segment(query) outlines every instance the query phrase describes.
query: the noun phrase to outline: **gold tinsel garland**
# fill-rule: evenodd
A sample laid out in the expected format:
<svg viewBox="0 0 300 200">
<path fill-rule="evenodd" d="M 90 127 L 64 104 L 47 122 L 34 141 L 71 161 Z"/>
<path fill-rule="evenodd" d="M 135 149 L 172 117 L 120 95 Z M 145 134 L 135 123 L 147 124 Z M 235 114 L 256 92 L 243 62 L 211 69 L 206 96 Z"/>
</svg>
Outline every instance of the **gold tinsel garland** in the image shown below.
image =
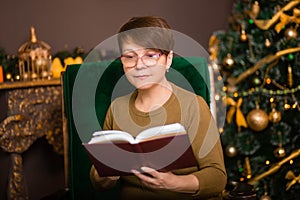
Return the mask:
<svg viewBox="0 0 300 200">
<path fill-rule="evenodd" d="M 272 26 L 280 19 L 280 23 L 275 26 L 275 30 L 278 32 L 280 32 L 285 25 L 292 22 L 299 23 L 300 23 L 299 19 L 296 17 L 299 15 L 297 10 L 294 11 L 294 15 L 293 16 L 289 16 L 283 13 L 291 9 L 300 3 L 300 0 L 294 0 L 290 2 L 276 13 L 271 19 L 264 20 L 260 20 L 256 19 L 256 18 L 258 14 L 252 10 L 249 14 L 249 15 L 253 20 L 257 27 L 263 30 L 267 30 Z"/>
<path fill-rule="evenodd" d="M 263 66 L 267 64 L 272 62 L 278 58 L 284 55 L 294 53 L 300 51 L 300 47 L 294 47 L 296 48 L 291 48 L 279 51 L 274 54 L 271 54 L 266 56 L 259 61 L 253 66 L 241 74 L 237 77 L 236 78 L 232 77 L 228 78 L 228 83 L 233 86 L 236 85 L 242 81 L 247 77 L 255 72 Z"/>
<path fill-rule="evenodd" d="M 247 182 L 252 185 L 259 183 L 258 182 L 258 181 L 270 175 L 275 173 L 276 172 L 280 169 L 282 165 L 299 156 L 300 156 L 300 149 L 298 149 L 293 152 L 287 157 L 283 159 L 277 163 L 271 166 L 270 169 L 265 172 L 264 172 L 259 175 L 254 177 Z"/>
<path fill-rule="evenodd" d="M 299 19 L 300 14 L 300 10 L 296 8 L 294 8 L 293 11 L 293 15 L 291 16 L 287 15 L 283 13 L 282 13 L 280 17 L 280 21 L 275 27 L 276 32 L 279 33 L 287 24 L 292 23 L 300 24 L 300 17 Z"/>
</svg>

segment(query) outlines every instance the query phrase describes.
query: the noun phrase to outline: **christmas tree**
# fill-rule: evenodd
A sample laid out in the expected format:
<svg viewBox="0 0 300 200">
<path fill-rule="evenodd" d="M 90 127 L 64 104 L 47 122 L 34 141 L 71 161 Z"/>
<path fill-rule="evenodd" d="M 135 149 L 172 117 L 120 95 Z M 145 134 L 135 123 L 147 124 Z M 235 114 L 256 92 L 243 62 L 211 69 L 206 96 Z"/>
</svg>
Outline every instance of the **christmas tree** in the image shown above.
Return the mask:
<svg viewBox="0 0 300 200">
<path fill-rule="evenodd" d="M 219 69 L 220 75 L 215 78 L 223 85 L 219 93 L 216 89 L 215 98 L 219 107 L 222 103 L 226 103 L 226 117 L 220 125 L 221 137 L 224 150 L 225 163 L 229 181 L 245 182 L 253 186 L 258 199 L 288 200 L 293 199 L 300 199 L 300 84 L 300 37 L 299 33 L 300 15 L 300 0 L 240 0 L 234 2 L 232 13 L 229 20 L 228 30 L 217 31 L 212 34 L 210 41 L 210 56 L 213 67 Z"/>
</svg>

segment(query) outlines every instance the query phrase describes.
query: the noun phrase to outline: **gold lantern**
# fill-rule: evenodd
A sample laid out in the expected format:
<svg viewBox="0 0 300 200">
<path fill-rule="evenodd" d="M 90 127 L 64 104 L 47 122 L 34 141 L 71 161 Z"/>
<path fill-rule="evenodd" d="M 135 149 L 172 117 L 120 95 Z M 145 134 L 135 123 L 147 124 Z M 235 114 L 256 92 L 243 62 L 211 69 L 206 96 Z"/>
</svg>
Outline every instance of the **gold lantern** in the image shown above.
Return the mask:
<svg viewBox="0 0 300 200">
<path fill-rule="evenodd" d="M 52 73 L 51 72 L 51 56 L 50 51 L 51 47 L 46 43 L 38 40 L 35 31 L 34 27 L 31 27 L 30 32 L 30 41 L 29 41 L 25 43 L 20 47 L 18 51 L 19 63 L 19 67 L 20 79 L 24 81 L 36 80 L 43 79 L 47 79 L 51 78 Z"/>
</svg>

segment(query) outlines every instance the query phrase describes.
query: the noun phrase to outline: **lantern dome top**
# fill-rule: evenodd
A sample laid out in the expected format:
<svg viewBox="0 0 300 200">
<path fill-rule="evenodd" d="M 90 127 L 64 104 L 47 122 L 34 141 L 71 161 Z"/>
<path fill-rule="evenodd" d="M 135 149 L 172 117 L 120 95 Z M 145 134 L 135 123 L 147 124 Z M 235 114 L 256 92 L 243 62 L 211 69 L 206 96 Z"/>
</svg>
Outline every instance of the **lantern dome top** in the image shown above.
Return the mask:
<svg viewBox="0 0 300 200">
<path fill-rule="evenodd" d="M 36 28 L 32 27 L 30 29 L 30 40 L 21 45 L 18 51 L 19 55 L 22 55 L 24 53 L 28 53 L 34 50 L 39 49 L 45 50 L 49 52 L 50 52 L 51 47 L 46 42 L 38 40 L 36 34 L 35 29 Z"/>
</svg>

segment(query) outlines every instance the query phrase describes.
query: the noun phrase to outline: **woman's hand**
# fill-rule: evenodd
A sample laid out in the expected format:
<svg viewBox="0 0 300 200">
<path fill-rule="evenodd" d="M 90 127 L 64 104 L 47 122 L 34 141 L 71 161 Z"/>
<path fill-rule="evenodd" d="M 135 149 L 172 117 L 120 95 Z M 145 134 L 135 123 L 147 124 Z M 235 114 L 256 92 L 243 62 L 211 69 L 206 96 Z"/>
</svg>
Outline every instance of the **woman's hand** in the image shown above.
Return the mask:
<svg viewBox="0 0 300 200">
<path fill-rule="evenodd" d="M 199 189 L 199 183 L 197 178 L 193 175 L 176 175 L 171 172 L 159 172 L 151 168 L 147 167 L 141 167 L 141 170 L 150 175 L 150 176 L 143 174 L 142 173 L 135 170 L 131 171 L 141 180 L 143 184 L 151 188 L 158 189 L 164 189 L 172 191 L 190 193 L 196 193 Z"/>
</svg>

